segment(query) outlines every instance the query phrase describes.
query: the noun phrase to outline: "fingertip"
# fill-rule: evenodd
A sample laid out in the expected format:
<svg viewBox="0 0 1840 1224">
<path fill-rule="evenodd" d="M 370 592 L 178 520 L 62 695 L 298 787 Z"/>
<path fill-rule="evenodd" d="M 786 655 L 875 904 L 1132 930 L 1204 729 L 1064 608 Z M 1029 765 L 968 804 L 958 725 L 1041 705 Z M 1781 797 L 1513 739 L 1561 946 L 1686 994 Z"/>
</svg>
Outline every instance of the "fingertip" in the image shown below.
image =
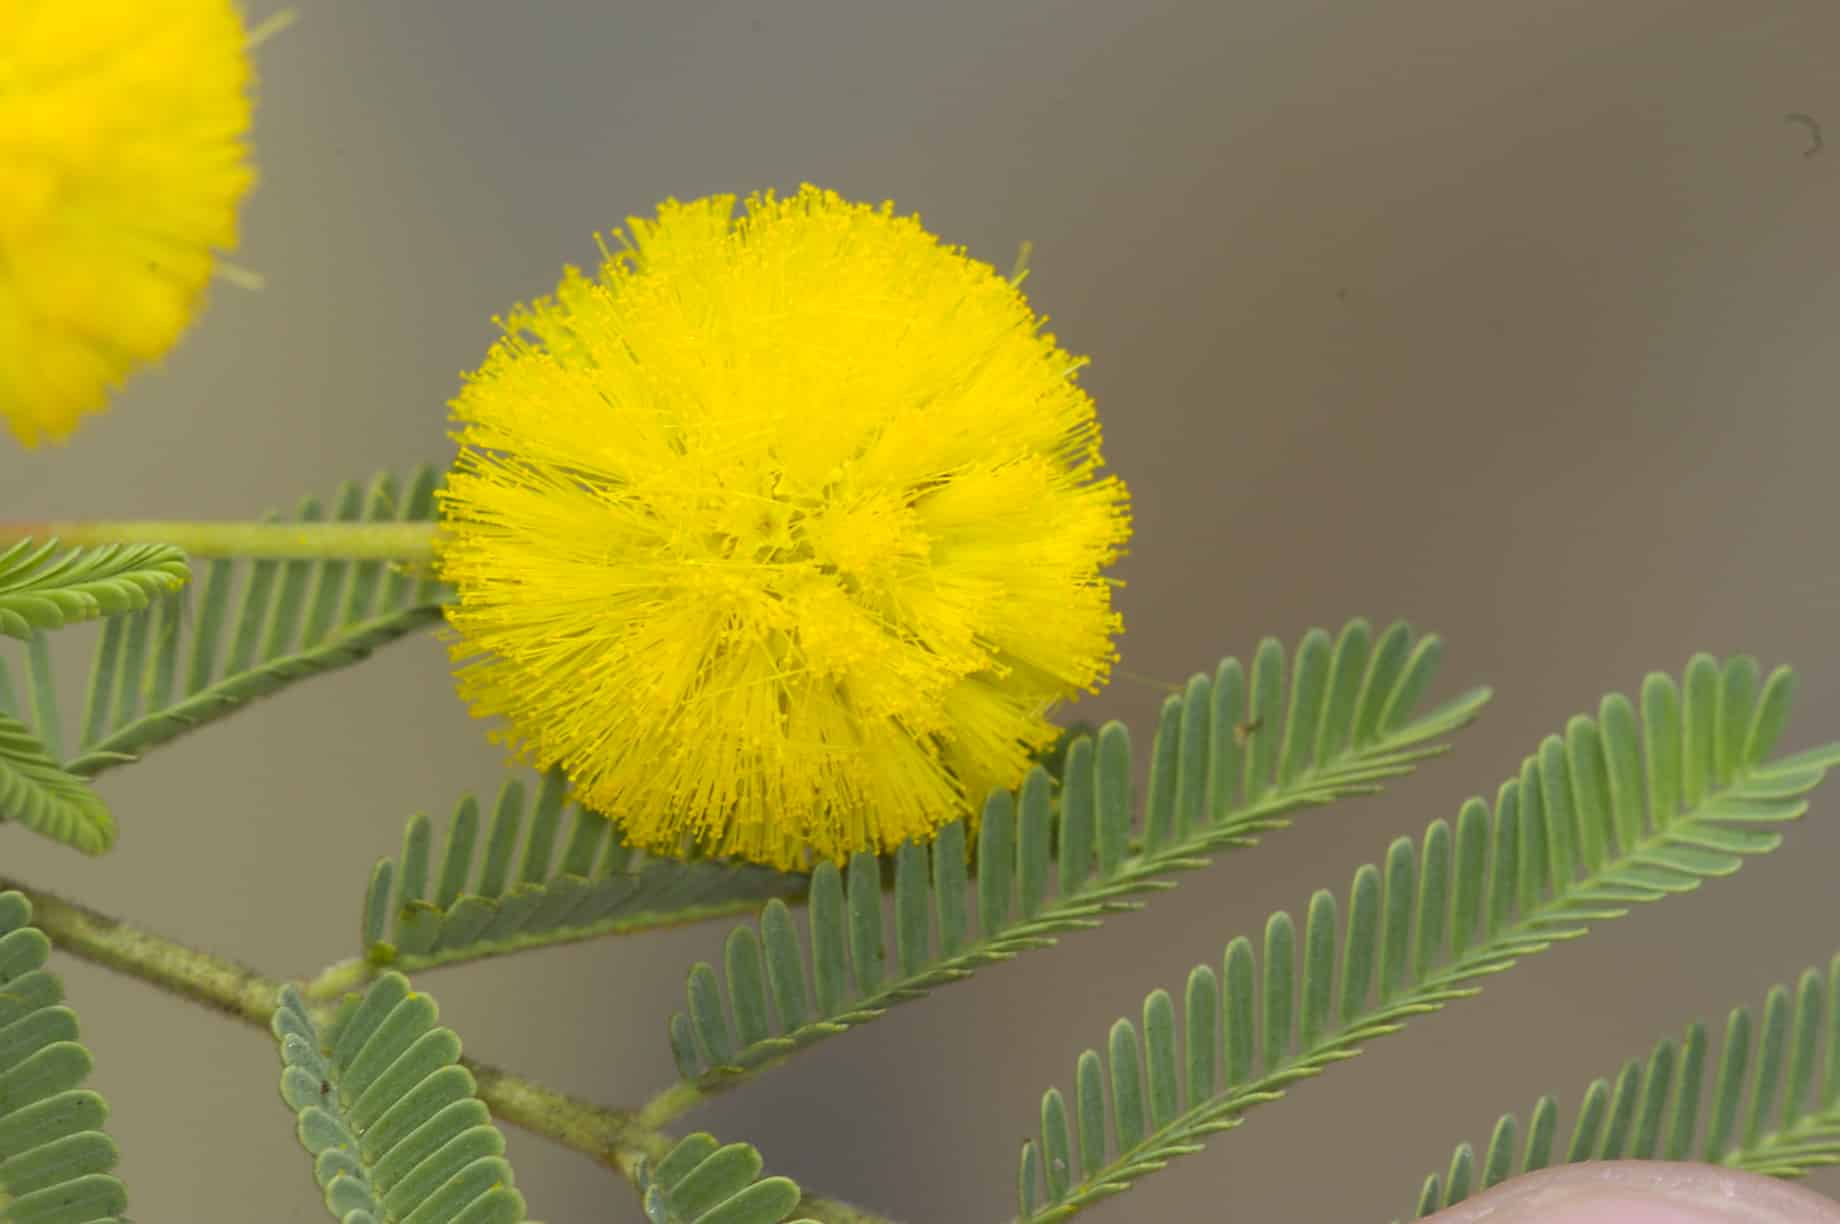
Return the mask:
<svg viewBox="0 0 1840 1224">
<path fill-rule="evenodd" d="M 1653 1161 L 1576 1163 L 1519 1177 L 1427 1219 L 1424 1224 L 1655 1224 L 1840 1224 L 1840 1205 L 1799 1185 L 1764 1176 L 1710 1165 Z"/>
</svg>

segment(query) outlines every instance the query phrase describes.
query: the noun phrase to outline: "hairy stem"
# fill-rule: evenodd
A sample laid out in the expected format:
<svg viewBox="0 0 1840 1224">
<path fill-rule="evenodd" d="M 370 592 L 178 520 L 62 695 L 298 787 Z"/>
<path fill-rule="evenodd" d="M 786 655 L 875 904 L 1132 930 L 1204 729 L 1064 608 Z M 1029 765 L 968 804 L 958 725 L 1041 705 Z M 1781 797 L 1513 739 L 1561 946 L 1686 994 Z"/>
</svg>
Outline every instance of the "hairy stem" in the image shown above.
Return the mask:
<svg viewBox="0 0 1840 1224">
<path fill-rule="evenodd" d="M 1 875 L 0 890 L 18 891 L 32 903 L 34 922 L 59 949 L 263 1029 L 268 1029 L 283 982 L 231 961 L 184 945 Z M 662 1134 L 642 1133 L 632 1112 L 598 1108 L 473 1059 L 461 1060 L 477 1081 L 480 1097 L 498 1117 L 624 1169 L 631 1159 L 671 1140 Z"/>
<path fill-rule="evenodd" d="M 0 547 L 24 539 L 57 539 L 64 545 L 87 546 L 110 544 L 170 544 L 197 558 L 333 559 L 340 560 L 424 562 L 433 558 L 434 522 L 388 523 L 277 523 L 273 522 L 131 521 L 53 521 L 0 523 Z"/>
<path fill-rule="evenodd" d="M 468 1059 L 462 1060 L 475 1079 L 480 1098 L 487 1102 L 495 1117 L 545 1136 L 614 1167 L 631 1179 L 640 1156 L 655 1162 L 670 1150 L 673 1140 L 662 1132 L 642 1130 L 633 1113 L 602 1108 L 497 1068 Z"/>
<path fill-rule="evenodd" d="M 641 1108 L 639 1115 L 642 1124 L 648 1126 L 662 1126 L 679 1117 L 706 1099 L 708 1094 L 694 1084 L 680 1079 L 658 1093 Z"/>
<path fill-rule="evenodd" d="M 73 955 L 267 1031 L 283 983 L 239 963 L 187 946 L 5 876 L 0 876 L 0 891 L 17 891 L 31 902 L 34 922 L 58 948 Z M 495 1117 L 583 1153 L 633 1179 L 641 1156 L 654 1163 L 672 1148 L 673 1137 L 643 1125 L 637 1113 L 596 1106 L 475 1059 L 461 1059 L 474 1078 L 479 1096 Z M 823 1224 L 894 1224 L 890 1220 L 843 1203 L 807 1195 L 798 1210 Z M 337 991 L 323 990 L 325 997 L 336 997 Z M 327 973 L 315 981 L 326 984 Z"/>
<path fill-rule="evenodd" d="M 56 946 L 80 958 L 159 987 L 163 990 L 251 1024 L 266 1027 L 274 1012 L 281 983 L 240 964 L 180 944 L 10 878 L 0 877 L 0 890 L 16 890 L 31 901 L 34 922 Z"/>
<path fill-rule="evenodd" d="M 318 1005 L 340 997 L 348 992 L 364 990 L 381 971 L 362 958 L 353 958 L 336 962 L 328 966 L 301 987 L 302 998 L 310 1005 Z"/>
</svg>

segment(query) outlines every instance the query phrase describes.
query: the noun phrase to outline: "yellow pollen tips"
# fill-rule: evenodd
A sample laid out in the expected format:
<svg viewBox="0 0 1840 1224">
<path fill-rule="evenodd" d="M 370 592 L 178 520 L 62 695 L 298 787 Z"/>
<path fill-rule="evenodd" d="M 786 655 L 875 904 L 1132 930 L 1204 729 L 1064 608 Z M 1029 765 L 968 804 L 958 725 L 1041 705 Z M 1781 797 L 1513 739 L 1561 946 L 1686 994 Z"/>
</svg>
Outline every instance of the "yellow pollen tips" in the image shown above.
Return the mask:
<svg viewBox="0 0 1840 1224">
<path fill-rule="evenodd" d="M 504 720 L 507 738 L 536 766 L 561 765 L 584 804 L 609 815 L 632 843 L 668 853 L 694 846 L 790 868 L 930 837 L 942 823 L 972 815 L 988 789 L 1018 783 L 1032 751 L 1054 738 L 1050 707 L 1105 682 L 1119 625 L 1103 573 L 1129 537 L 1126 489 L 1101 467 L 1094 406 L 1015 284 L 928 234 L 916 220 L 807 186 L 791 196 L 720 197 L 661 206 L 655 219 L 634 219 L 593 280 L 569 269 L 555 295 L 512 312 L 501 339 L 452 405 L 461 449 L 442 497 L 441 574 L 456 586 L 458 686 L 476 714 Z"/>
</svg>

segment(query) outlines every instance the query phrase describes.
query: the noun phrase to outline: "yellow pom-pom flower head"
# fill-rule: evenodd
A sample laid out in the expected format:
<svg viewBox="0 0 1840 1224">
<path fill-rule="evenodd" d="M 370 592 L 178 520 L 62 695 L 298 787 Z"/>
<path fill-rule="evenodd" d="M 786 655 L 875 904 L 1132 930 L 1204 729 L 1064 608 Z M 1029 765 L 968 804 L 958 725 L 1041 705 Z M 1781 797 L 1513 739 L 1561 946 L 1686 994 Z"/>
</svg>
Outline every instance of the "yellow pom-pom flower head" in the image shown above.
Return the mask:
<svg viewBox="0 0 1840 1224">
<path fill-rule="evenodd" d="M 236 206 L 254 180 L 243 141 L 250 122 L 248 39 L 232 0 L 0 0 L 0 412 L 19 441 L 62 440 L 134 370 L 161 357 L 173 346 L 197 311 L 213 267 L 213 252 L 236 245 Z"/>
<path fill-rule="evenodd" d="M 564 768 L 580 801 L 614 819 L 630 843 L 671 852 L 690 847 L 790 867 L 925 838 L 1025 773 L 1031 752 L 1052 740 L 1051 706 L 1103 682 L 1115 657 L 1109 565 L 1129 536 L 1125 489 L 1102 465 L 1093 403 L 1073 379 L 1080 362 L 1061 350 L 1013 283 L 928 234 L 915 219 L 807 187 L 791 197 L 752 196 L 738 218 L 733 196 L 664 204 L 592 278 L 568 270 L 557 293 L 504 319 L 505 334 L 453 404 L 461 451 L 442 495 L 441 572 L 459 592 L 451 611 L 461 693 L 537 766 Z"/>
</svg>

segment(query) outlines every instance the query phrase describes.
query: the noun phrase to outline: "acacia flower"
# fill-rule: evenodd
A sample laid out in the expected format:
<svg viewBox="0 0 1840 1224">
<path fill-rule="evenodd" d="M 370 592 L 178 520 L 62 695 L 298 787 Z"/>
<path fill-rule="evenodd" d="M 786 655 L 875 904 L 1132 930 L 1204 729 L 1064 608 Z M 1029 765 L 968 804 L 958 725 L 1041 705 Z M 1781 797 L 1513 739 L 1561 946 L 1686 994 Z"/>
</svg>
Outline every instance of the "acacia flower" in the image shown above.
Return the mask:
<svg viewBox="0 0 1840 1224">
<path fill-rule="evenodd" d="M 790 867 L 925 838 L 1023 776 L 1031 752 L 1054 738 L 1048 709 L 1107 678 L 1120 625 L 1103 571 L 1129 536 L 1126 490 L 1102 465 L 1094 405 L 1073 379 L 1082 362 L 1059 349 L 1014 283 L 925 232 L 918 221 L 807 186 L 788 199 L 756 194 L 737 218 L 732 195 L 663 204 L 655 220 L 635 219 L 594 280 L 568 268 L 556 293 L 499 321 L 505 333 L 452 405 L 460 451 L 442 496 L 441 571 L 459 592 L 450 612 L 460 694 L 535 766 L 562 765 L 580 802 L 613 818 L 630 843 L 671 853 L 692 848 Z"/>
<path fill-rule="evenodd" d="M 213 266 L 213 251 L 235 246 L 237 204 L 254 180 L 243 139 L 250 122 L 246 36 L 232 0 L 0 0 L 0 414 L 24 445 L 65 438 L 128 374 L 168 352 L 197 310 Z"/>
</svg>

